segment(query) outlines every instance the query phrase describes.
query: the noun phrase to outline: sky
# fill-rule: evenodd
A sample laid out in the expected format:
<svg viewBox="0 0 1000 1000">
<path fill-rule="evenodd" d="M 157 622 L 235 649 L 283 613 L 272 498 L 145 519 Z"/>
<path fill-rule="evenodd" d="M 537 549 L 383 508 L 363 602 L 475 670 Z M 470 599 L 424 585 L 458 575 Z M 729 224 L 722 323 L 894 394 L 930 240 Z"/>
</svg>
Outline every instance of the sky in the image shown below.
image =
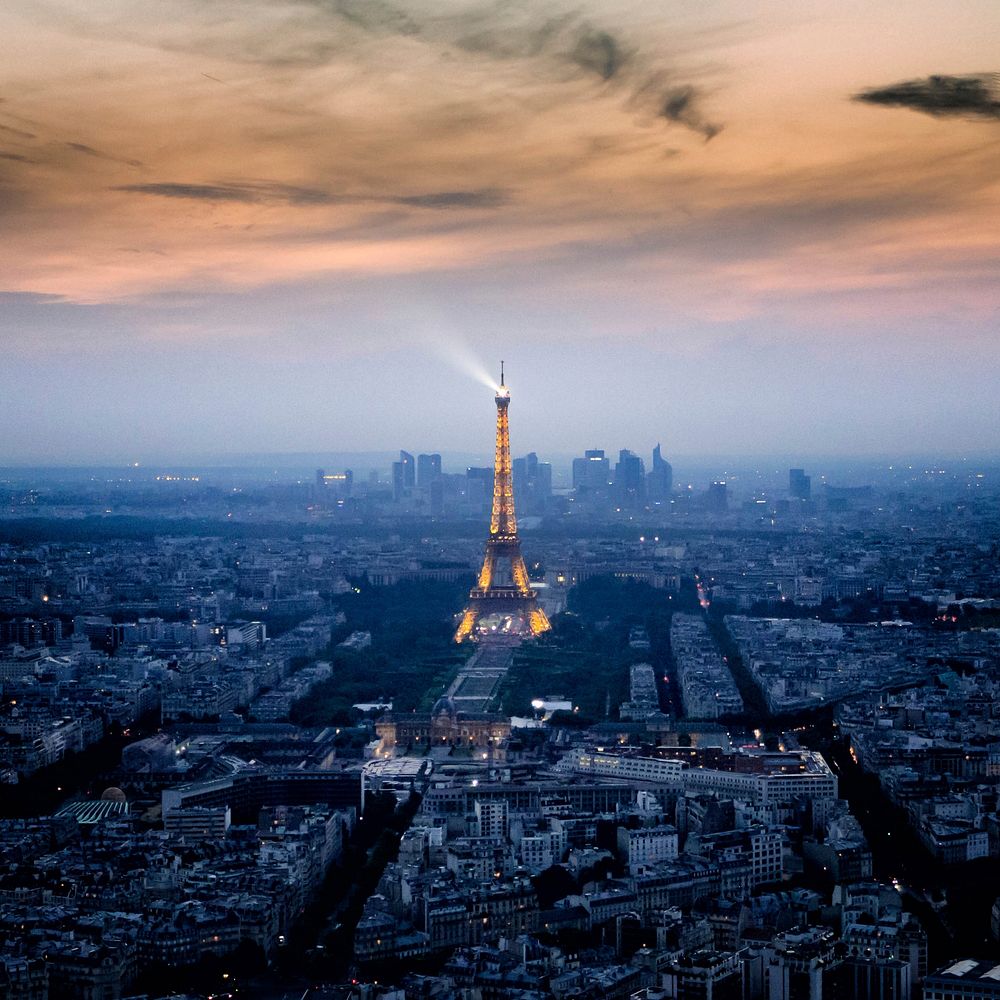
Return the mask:
<svg viewBox="0 0 1000 1000">
<path fill-rule="evenodd" d="M 664 455 L 996 453 L 1000 434 L 1000 9 L 994 0 L 920 0 L 608 2 L 411 0 L 6 0 L 0 8 L 0 464 L 176 460 L 233 454 L 384 449 L 489 451 L 493 429 L 491 381 L 502 357 L 507 367 L 514 452 L 663 447 Z"/>
</svg>

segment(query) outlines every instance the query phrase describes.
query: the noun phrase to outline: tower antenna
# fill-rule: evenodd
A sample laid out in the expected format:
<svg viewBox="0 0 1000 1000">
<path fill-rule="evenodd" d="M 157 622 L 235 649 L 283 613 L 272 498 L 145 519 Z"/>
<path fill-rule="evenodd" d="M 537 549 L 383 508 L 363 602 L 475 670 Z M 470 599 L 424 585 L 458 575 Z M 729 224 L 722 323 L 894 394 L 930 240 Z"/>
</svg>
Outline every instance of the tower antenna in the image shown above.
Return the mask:
<svg viewBox="0 0 1000 1000">
<path fill-rule="evenodd" d="M 505 361 L 501 360 L 501 377 L 500 384 L 502 388 L 504 384 L 504 362 Z"/>
</svg>

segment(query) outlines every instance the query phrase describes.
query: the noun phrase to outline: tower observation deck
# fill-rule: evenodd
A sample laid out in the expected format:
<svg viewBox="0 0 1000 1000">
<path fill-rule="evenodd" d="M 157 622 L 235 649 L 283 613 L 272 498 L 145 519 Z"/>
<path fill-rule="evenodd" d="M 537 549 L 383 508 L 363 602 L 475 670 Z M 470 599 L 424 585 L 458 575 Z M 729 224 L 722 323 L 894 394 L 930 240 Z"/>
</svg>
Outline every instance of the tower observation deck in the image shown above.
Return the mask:
<svg viewBox="0 0 1000 1000">
<path fill-rule="evenodd" d="M 484 559 L 475 586 L 470 590 L 469 601 L 455 635 L 455 642 L 493 637 L 525 637 L 538 635 L 551 627 L 545 614 L 538 605 L 536 592 L 531 588 L 518 537 L 514 503 L 508 417 L 510 393 L 505 384 L 501 362 L 501 380 L 495 396 L 497 411 L 493 501 L 489 535 L 487 539 Z"/>
</svg>

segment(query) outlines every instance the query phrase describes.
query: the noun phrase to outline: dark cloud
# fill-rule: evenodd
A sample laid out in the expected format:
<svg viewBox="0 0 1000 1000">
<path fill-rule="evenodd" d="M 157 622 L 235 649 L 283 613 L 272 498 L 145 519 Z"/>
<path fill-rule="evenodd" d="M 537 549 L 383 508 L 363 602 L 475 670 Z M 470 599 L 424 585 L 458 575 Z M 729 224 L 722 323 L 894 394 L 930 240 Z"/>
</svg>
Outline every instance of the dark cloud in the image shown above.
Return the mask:
<svg viewBox="0 0 1000 1000">
<path fill-rule="evenodd" d="M 693 86 L 675 84 L 663 89 L 671 74 L 655 66 L 636 48 L 629 47 L 616 32 L 589 22 L 576 9 L 541 17 L 530 7 L 519 7 L 503 2 L 484 3 L 450 15 L 421 14 L 381 0 L 306 0 L 314 9 L 369 35 L 418 37 L 427 44 L 451 47 L 473 55 L 502 60 L 533 62 L 538 70 L 562 78 L 567 68 L 579 74 L 614 82 L 631 103 L 648 109 L 653 105 L 658 116 L 712 139 L 723 127 L 705 119 L 698 106 L 699 93 Z M 334 54 L 329 42 L 314 42 L 310 57 L 324 62 Z"/>
<path fill-rule="evenodd" d="M 25 163 L 32 163 L 37 162 L 27 157 L 20 154 L 6 152 L 0 152 L 0 159 Z"/>
<path fill-rule="evenodd" d="M 418 21 L 416 14 L 377 0 L 340 0 L 332 5 L 319 0 L 320 6 L 366 32 L 387 35 L 420 36 L 427 41 L 450 45 L 467 52 L 502 59 L 531 59 L 546 58 L 553 62 L 568 63 L 608 81 L 618 73 L 626 59 L 626 49 L 618 39 L 610 32 L 581 21 L 579 13 L 572 11 L 542 18 L 528 16 L 504 3 L 493 3 L 450 15 L 430 15 Z"/>
<path fill-rule="evenodd" d="M 389 200 L 397 204 L 425 208 L 491 208 L 498 207 L 506 203 L 508 198 L 505 192 L 494 188 L 485 189 L 434 192 L 417 195 L 395 197 Z"/>
<path fill-rule="evenodd" d="M 115 188 L 116 190 L 174 198 L 216 201 L 249 202 L 257 200 L 248 189 L 226 185 L 208 185 L 173 183 L 150 183 L 146 184 L 125 185 Z"/>
<path fill-rule="evenodd" d="M 73 142 L 66 142 L 64 146 L 78 153 L 91 157 L 114 162 L 123 163 L 130 166 L 139 167 L 143 165 L 141 161 L 133 159 L 122 158 L 115 156 L 81 143 Z"/>
<path fill-rule="evenodd" d="M 583 29 L 570 55 L 570 59 L 583 69 L 595 73 L 605 80 L 609 80 L 619 72 L 626 57 L 619 42 L 609 32 L 589 29 Z"/>
<path fill-rule="evenodd" d="M 921 79 L 904 81 L 880 88 L 869 89 L 854 95 L 854 100 L 877 105 L 904 107 L 941 117 L 972 117 L 1000 119 L 1000 73 L 963 75 L 934 75 Z"/>
<path fill-rule="evenodd" d="M 168 50 L 202 54 L 279 69 L 325 66 L 365 55 L 365 41 L 406 37 L 442 58 L 455 53 L 522 64 L 522 72 L 536 82 L 565 83 L 571 76 L 604 82 L 627 102 L 642 109 L 649 122 L 655 115 L 690 129 L 708 139 L 719 133 L 721 126 L 708 121 L 688 107 L 687 113 L 670 116 L 663 108 L 676 103 L 676 98 L 646 92 L 650 78 L 673 78 L 674 68 L 661 66 L 637 43 L 630 42 L 627 28 L 592 22 L 579 8 L 570 6 L 545 9 L 542 5 L 506 0 L 475 0 L 450 11 L 435 3 L 396 3 L 391 0 L 261 0 L 276 11 L 281 30 L 262 31 L 247 18 L 234 14 L 205 21 L 196 32 L 160 38 L 156 44 Z M 559 86 L 547 97 L 553 107 L 565 103 L 565 91 Z M 142 40 L 133 29 L 116 24 L 114 30 L 130 41 Z M 79 24 L 80 30 L 96 30 L 85 18 Z M 547 98 L 540 92 L 534 97 L 540 106 Z M 745 27 L 741 24 L 724 28 L 728 32 Z M 202 77 L 224 82 L 204 71 Z M 704 46 L 703 36 L 693 44 Z"/>
<path fill-rule="evenodd" d="M 420 33 L 421 27 L 410 14 L 398 7 L 380 0 L 336 0 L 331 4 L 322 0 L 321 5 L 327 7 L 351 23 L 367 31 L 374 31 L 404 35 L 415 35 Z"/>
<path fill-rule="evenodd" d="M 231 184 L 198 184 L 162 182 L 118 186 L 115 190 L 173 198 L 224 202 L 257 203 L 277 202 L 295 205 L 328 204 L 336 199 L 321 190 L 267 182 Z"/>
<path fill-rule="evenodd" d="M 0 125 L 0 131 L 23 139 L 32 139 L 36 138 L 35 134 L 30 132 L 3 125 Z"/>
<path fill-rule="evenodd" d="M 698 107 L 698 91 L 692 85 L 671 87 L 663 96 L 660 111 L 661 116 L 671 122 L 683 125 L 705 136 L 706 142 L 722 131 L 722 126 L 705 120 Z"/>
<path fill-rule="evenodd" d="M 160 182 L 118 186 L 114 190 L 173 198 L 220 202 L 255 203 L 281 203 L 300 206 L 309 205 L 382 203 L 421 208 L 439 209 L 460 208 L 496 208 L 508 201 L 506 192 L 495 188 L 427 192 L 413 195 L 337 195 L 318 189 L 268 182 L 252 182 L 204 184 Z"/>
<path fill-rule="evenodd" d="M 455 46 L 467 52 L 503 59 L 532 59 L 554 54 L 565 48 L 567 43 L 563 35 L 576 16 L 571 14 L 535 22 L 505 22 L 492 10 L 484 10 L 469 17 L 457 18 L 450 24 L 442 25 L 441 37 L 446 42 L 450 39 Z"/>
</svg>

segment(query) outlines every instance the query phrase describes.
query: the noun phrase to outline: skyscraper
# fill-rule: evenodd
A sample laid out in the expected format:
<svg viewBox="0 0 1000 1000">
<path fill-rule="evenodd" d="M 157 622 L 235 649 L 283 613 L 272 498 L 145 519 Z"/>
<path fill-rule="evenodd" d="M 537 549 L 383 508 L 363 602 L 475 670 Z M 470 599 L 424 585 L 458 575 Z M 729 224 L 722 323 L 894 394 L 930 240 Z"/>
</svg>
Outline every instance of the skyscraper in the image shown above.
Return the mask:
<svg viewBox="0 0 1000 1000">
<path fill-rule="evenodd" d="M 665 500 L 671 495 L 673 486 L 673 472 L 672 465 L 662 457 L 660 444 L 658 443 L 653 450 L 652 461 L 652 468 L 647 478 L 649 488 L 648 492 L 650 500 Z"/>
<path fill-rule="evenodd" d="M 645 500 L 645 468 L 642 459 L 628 449 L 622 449 L 619 454 L 619 459 L 615 469 L 615 493 L 619 502 L 626 505 L 634 505 Z"/>
<path fill-rule="evenodd" d="M 550 463 L 539 462 L 536 453 L 532 452 L 525 456 L 514 459 L 512 465 L 514 494 L 521 510 L 534 514 L 543 513 L 547 499 L 551 496 L 551 486 L 552 476 Z"/>
<path fill-rule="evenodd" d="M 706 498 L 708 508 L 717 512 L 725 512 L 728 508 L 728 490 L 726 481 L 714 481 L 709 487 Z"/>
<path fill-rule="evenodd" d="M 414 456 L 404 450 L 400 450 L 399 455 L 399 462 L 402 468 L 402 477 L 404 489 L 412 489 L 415 485 L 415 473 L 416 473 Z"/>
<path fill-rule="evenodd" d="M 353 485 L 353 472 L 349 468 L 340 473 L 328 473 L 323 469 L 316 469 L 316 486 L 321 495 L 332 495 L 339 499 L 343 499 L 350 496 Z"/>
<path fill-rule="evenodd" d="M 602 495 L 608 492 L 610 484 L 610 463 L 603 450 L 599 449 L 591 449 L 586 451 L 583 457 L 574 459 L 572 465 L 572 473 L 573 487 L 576 492 Z"/>
<path fill-rule="evenodd" d="M 414 455 L 400 449 L 398 461 L 392 464 L 393 499 L 399 501 L 410 492 L 415 485 L 415 466 Z"/>
<path fill-rule="evenodd" d="M 466 471 L 466 494 L 468 505 L 478 512 L 487 508 L 492 501 L 494 489 L 494 469 L 489 467 L 468 467 Z"/>
<path fill-rule="evenodd" d="M 417 456 L 416 471 L 416 485 L 422 488 L 429 488 L 432 482 L 441 477 L 441 454 L 421 454 Z"/>
<path fill-rule="evenodd" d="M 811 477 L 805 474 L 803 469 L 799 468 L 789 468 L 789 492 L 792 497 L 801 500 L 809 500 L 811 497 Z"/>
</svg>

